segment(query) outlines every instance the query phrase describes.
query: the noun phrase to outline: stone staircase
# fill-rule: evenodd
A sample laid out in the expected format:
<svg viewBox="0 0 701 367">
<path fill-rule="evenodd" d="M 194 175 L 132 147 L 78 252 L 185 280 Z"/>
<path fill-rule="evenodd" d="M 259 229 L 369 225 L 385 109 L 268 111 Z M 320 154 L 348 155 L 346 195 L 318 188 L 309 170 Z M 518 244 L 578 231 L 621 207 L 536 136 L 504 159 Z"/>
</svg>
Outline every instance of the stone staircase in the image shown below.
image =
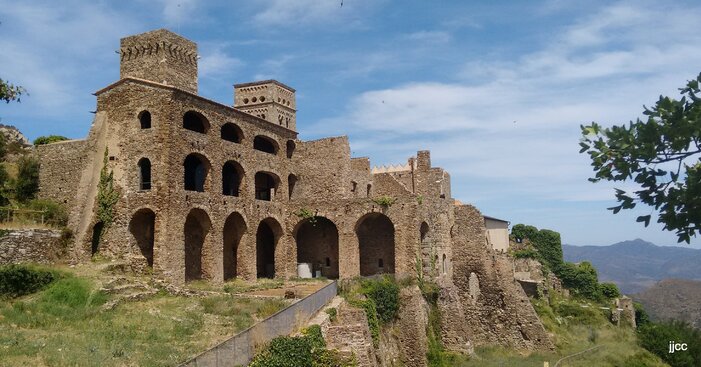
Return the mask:
<svg viewBox="0 0 701 367">
<path fill-rule="evenodd" d="M 142 300 L 150 297 L 158 293 L 159 289 L 144 281 L 124 276 L 117 276 L 106 279 L 101 286 L 100 290 L 110 295 L 111 299 L 103 305 L 103 310 L 111 310 L 121 303 Z"/>
</svg>

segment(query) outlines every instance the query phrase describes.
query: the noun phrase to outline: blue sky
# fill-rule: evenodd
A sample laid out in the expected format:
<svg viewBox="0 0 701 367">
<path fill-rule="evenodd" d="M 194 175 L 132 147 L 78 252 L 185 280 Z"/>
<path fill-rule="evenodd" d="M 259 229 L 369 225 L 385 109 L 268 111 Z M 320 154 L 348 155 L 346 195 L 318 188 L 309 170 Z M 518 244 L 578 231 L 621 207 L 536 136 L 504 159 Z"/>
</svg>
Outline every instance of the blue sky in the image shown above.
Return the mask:
<svg viewBox="0 0 701 367">
<path fill-rule="evenodd" d="M 678 88 L 701 71 L 701 39 L 697 34 L 701 5 L 692 1 L 583 1 L 417 1 L 351 0 L 339 0 L 199 1 L 40 1 L 24 2 L 0 0 L 0 77 L 26 87 L 30 94 L 22 102 L 0 106 L 1 123 L 15 125 L 31 139 L 41 135 L 58 134 L 80 139 L 87 134 L 95 107 L 93 92 L 119 79 L 118 50 L 120 37 L 164 27 L 198 42 L 200 55 L 200 94 L 215 101 L 232 104 L 232 84 L 274 78 L 297 89 L 298 127 L 302 140 L 334 135 L 350 135 L 353 156 L 370 156 L 373 165 L 403 163 L 418 150 L 431 149 L 433 164 L 451 172 L 454 197 L 477 206 L 484 214 L 561 231 L 564 243 L 602 245 L 639 237 L 660 244 L 676 244 L 676 236 L 653 223 L 648 229 L 634 221 L 637 215 L 650 213 L 649 208 L 613 215 L 604 208 L 614 205 L 612 184 L 587 182 L 592 173 L 586 156 L 578 154 L 579 124 L 595 121 L 607 126 L 624 123 L 641 115 L 642 105 L 653 105 L 660 94 L 678 96 Z"/>
</svg>

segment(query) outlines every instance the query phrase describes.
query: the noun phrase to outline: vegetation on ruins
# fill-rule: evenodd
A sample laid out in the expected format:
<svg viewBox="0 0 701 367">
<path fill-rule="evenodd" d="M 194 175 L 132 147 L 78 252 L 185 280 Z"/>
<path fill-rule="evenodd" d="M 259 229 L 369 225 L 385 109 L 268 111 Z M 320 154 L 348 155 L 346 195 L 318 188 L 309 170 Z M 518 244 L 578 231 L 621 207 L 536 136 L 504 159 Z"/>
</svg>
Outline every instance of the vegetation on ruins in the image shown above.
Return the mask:
<svg viewBox="0 0 701 367">
<path fill-rule="evenodd" d="M 584 261 L 577 264 L 564 261 L 560 236 L 558 232 L 546 229 L 539 229 L 533 226 L 521 224 L 517 224 L 512 227 L 511 237 L 515 242 L 525 244 L 511 252 L 512 256 L 519 258 L 534 258 L 542 263 L 545 272 L 551 271 L 560 279 L 565 287 L 571 290 L 576 294 L 591 300 L 602 300 L 616 298 L 620 293 L 616 285 L 612 283 L 599 284 L 597 271 L 590 262 Z"/>
<path fill-rule="evenodd" d="M 352 305 L 363 309 L 366 315 L 369 327 L 375 347 L 379 346 L 380 327 L 393 321 L 397 317 L 400 305 L 399 300 L 399 293 L 400 287 L 395 278 L 389 275 L 385 275 L 377 278 L 370 278 L 353 281 L 343 284 L 340 290 L 342 296 Z"/>
<path fill-rule="evenodd" d="M 301 208 L 295 213 L 299 218 L 303 219 L 307 219 L 311 224 L 316 224 L 317 219 L 316 214 L 316 213 L 309 209 L 305 208 Z"/>
<path fill-rule="evenodd" d="M 356 361 L 352 358 L 348 358 L 341 355 L 338 351 L 326 349 L 326 343 L 324 339 L 319 325 L 313 325 L 303 330 L 301 336 L 284 336 L 275 338 L 267 345 L 265 349 L 256 356 L 249 366 L 254 367 L 296 367 L 300 366 L 321 367 L 347 367 L 356 366 Z"/>
<path fill-rule="evenodd" d="M 33 145 L 36 145 L 34 146 L 49 144 L 61 141 L 70 140 L 67 137 L 59 135 L 50 135 L 46 136 L 41 136 L 37 138 L 33 141 Z"/>
<path fill-rule="evenodd" d="M 675 231 L 679 241 L 689 243 L 691 237 L 701 230 L 701 164 L 699 160 L 701 153 L 701 104 L 700 91 L 701 74 L 695 79 L 689 81 L 684 88 L 680 88 L 681 100 L 661 96 L 652 108 L 643 107 L 646 120 L 637 119 L 626 125 L 605 128 L 595 122 L 581 127 L 582 137 L 580 154 L 586 152 L 590 157 L 595 175 L 588 180 L 593 182 L 604 181 L 620 182 L 633 181 L 638 187 L 631 191 L 616 189 L 615 196 L 619 204 L 608 209 L 616 213 L 624 209 L 634 209 L 639 202 L 659 212 L 657 222 L 663 224 L 665 230 Z M 649 225 L 652 214 L 637 216 L 637 221 Z"/>
<path fill-rule="evenodd" d="M 397 199 L 393 197 L 387 195 L 383 195 L 373 199 L 373 202 L 377 204 L 378 205 L 385 207 L 389 207 L 395 203 Z"/>
<path fill-rule="evenodd" d="M 106 148 L 104 153 L 103 166 L 100 172 L 100 177 L 97 190 L 97 199 L 96 222 L 103 224 L 98 227 L 99 233 L 94 234 L 94 240 L 98 242 L 93 244 L 93 248 L 97 249 L 100 241 L 112 223 L 114 219 L 116 209 L 116 205 L 119 199 L 119 192 L 113 187 L 113 171 L 108 170 L 108 149 Z"/>
</svg>

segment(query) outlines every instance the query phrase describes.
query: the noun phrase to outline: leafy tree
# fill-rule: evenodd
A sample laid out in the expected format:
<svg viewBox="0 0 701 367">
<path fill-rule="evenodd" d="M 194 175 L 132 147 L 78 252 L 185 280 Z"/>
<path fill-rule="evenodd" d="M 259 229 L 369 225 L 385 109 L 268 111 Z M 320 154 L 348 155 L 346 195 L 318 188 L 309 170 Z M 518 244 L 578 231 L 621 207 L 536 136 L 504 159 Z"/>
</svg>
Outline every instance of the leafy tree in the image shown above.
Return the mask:
<svg viewBox="0 0 701 367">
<path fill-rule="evenodd" d="M 671 366 L 690 367 L 701 366 L 701 332 L 695 329 L 690 325 L 681 321 L 666 321 L 659 323 L 650 323 L 638 329 L 638 340 L 641 346 L 659 357 Z M 687 351 L 676 351 L 673 353 L 669 353 L 669 344 L 670 340 L 676 343 L 687 343 Z"/>
<path fill-rule="evenodd" d="M 675 231 L 679 242 L 690 242 L 690 237 L 701 231 L 701 163 L 698 158 L 701 151 L 701 102 L 699 85 L 701 78 L 701 73 L 697 78 L 688 82 L 685 88 L 680 88 L 682 96 L 680 100 L 661 96 L 652 108 L 643 107 L 646 120 L 639 119 L 626 125 L 605 128 L 594 122 L 582 127 L 581 153 L 586 152 L 590 157 L 595 175 L 590 181 L 633 181 L 640 187 L 632 192 L 616 189 L 615 196 L 619 205 L 609 208 L 614 214 L 623 209 L 633 209 L 638 202 L 650 206 L 659 212 L 657 222 L 663 224 L 665 230 Z M 638 222 L 650 223 L 651 215 L 642 215 L 637 218 Z"/>
<path fill-rule="evenodd" d="M 26 90 L 20 86 L 16 86 L 0 78 L 0 100 L 4 100 L 7 104 L 11 101 L 16 101 L 20 102 L 21 95 L 26 94 Z"/>
<path fill-rule="evenodd" d="M 621 294 L 616 284 L 608 282 L 604 283 L 599 284 L 599 291 L 602 296 L 609 299 L 620 297 Z"/>
<path fill-rule="evenodd" d="M 536 234 L 538 230 L 535 226 L 521 224 L 517 224 L 512 227 L 511 234 L 514 240 L 520 243 L 525 239 L 531 239 Z"/>
<path fill-rule="evenodd" d="M 69 140 L 67 137 L 58 135 L 51 135 L 47 136 L 41 136 L 37 138 L 32 142 L 35 146 L 48 144 L 61 141 Z"/>
<path fill-rule="evenodd" d="M 37 159 L 29 156 L 23 156 L 18 161 L 18 172 L 15 184 L 15 198 L 19 201 L 24 203 L 34 198 L 39 189 L 39 167 L 40 165 Z"/>
<path fill-rule="evenodd" d="M 650 318 L 648 314 L 641 303 L 635 302 L 634 303 L 635 316 L 636 326 L 639 328 L 648 324 L 651 322 Z"/>
</svg>

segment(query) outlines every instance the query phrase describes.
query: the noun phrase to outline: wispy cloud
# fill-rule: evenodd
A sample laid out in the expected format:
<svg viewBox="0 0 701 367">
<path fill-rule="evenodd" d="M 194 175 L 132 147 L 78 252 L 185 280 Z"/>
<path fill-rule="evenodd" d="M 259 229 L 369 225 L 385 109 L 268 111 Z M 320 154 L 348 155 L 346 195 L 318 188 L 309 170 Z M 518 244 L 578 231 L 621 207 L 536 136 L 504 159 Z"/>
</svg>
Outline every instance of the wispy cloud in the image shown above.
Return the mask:
<svg viewBox="0 0 701 367">
<path fill-rule="evenodd" d="M 220 47 L 216 47 L 210 50 L 204 49 L 201 53 L 201 58 L 199 61 L 198 66 L 199 76 L 203 78 L 214 77 L 232 73 L 238 70 L 244 65 L 243 61 L 228 54 Z"/>
</svg>

